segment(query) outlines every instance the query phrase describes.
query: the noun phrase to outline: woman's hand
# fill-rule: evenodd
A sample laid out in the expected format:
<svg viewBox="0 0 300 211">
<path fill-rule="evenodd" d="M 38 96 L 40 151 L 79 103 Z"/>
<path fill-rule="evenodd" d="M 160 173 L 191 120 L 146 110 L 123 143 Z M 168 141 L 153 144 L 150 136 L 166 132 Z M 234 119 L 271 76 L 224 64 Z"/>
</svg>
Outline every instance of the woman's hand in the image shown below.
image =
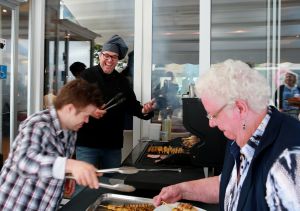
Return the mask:
<svg viewBox="0 0 300 211">
<path fill-rule="evenodd" d="M 163 188 L 159 194 L 153 198 L 153 204 L 156 206 L 158 206 L 162 204 L 162 202 L 173 203 L 178 201 L 182 199 L 182 192 L 180 188 L 180 185 L 177 184 L 175 185 L 168 186 Z"/>
</svg>

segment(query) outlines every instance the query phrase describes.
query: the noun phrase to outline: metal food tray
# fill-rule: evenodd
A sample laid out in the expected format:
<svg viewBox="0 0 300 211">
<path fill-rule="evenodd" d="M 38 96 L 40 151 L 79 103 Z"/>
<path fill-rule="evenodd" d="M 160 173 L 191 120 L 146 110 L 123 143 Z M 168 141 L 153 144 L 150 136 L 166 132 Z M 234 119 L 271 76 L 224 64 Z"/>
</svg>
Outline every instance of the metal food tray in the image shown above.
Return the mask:
<svg viewBox="0 0 300 211">
<path fill-rule="evenodd" d="M 88 211 L 107 211 L 107 209 L 103 207 L 99 206 L 100 205 L 109 205 L 107 204 L 116 205 L 136 204 L 153 204 L 153 203 L 152 199 L 125 195 L 114 194 L 106 193 L 108 194 L 103 194 L 91 205 L 85 210 Z"/>
</svg>

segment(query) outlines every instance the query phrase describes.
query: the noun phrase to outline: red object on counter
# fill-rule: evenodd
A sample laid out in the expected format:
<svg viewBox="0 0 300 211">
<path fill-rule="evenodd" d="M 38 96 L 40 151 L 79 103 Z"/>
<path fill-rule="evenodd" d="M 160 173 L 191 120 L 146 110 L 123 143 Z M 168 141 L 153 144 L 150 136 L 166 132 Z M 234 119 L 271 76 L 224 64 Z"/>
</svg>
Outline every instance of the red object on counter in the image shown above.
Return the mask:
<svg viewBox="0 0 300 211">
<path fill-rule="evenodd" d="M 73 179 L 66 179 L 66 181 L 64 187 L 64 198 L 71 198 L 73 194 L 75 191 L 76 181 Z"/>
</svg>

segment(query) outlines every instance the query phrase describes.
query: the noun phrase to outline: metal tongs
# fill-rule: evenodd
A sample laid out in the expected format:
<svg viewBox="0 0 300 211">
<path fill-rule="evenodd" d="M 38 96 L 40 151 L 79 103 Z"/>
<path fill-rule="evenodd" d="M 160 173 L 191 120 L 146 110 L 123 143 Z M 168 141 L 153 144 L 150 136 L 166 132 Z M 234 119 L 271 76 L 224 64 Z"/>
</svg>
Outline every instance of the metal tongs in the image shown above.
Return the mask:
<svg viewBox="0 0 300 211">
<path fill-rule="evenodd" d="M 133 174 L 137 173 L 141 171 L 166 171 L 181 172 L 181 168 L 170 168 L 150 169 L 139 169 L 134 167 L 128 166 L 122 166 L 124 167 L 116 168 L 106 169 L 102 169 L 95 171 L 98 173 L 110 173 L 117 172 L 123 174 Z"/>
<path fill-rule="evenodd" d="M 109 189 L 114 190 L 116 190 L 122 192 L 132 192 L 136 190 L 137 189 L 133 186 L 120 183 L 112 185 L 112 184 L 103 183 L 99 182 L 100 187 Z M 74 176 L 70 175 L 68 175 L 64 178 L 69 179 L 75 179 Z"/>
<path fill-rule="evenodd" d="M 124 97 L 122 92 L 121 92 L 117 94 L 106 103 L 104 105 L 102 108 L 102 109 L 107 111 L 107 110 L 112 108 L 122 103 L 127 99 Z"/>
<path fill-rule="evenodd" d="M 100 187 L 101 187 L 109 189 L 116 190 L 122 192 L 132 192 L 136 190 L 137 189 L 133 186 L 124 184 L 121 183 L 112 185 L 110 184 L 103 183 L 99 183 Z"/>
<path fill-rule="evenodd" d="M 110 173 L 117 172 L 123 174 L 134 174 L 139 172 L 140 171 L 166 171 L 181 172 L 181 168 L 177 168 L 153 169 L 139 169 L 134 167 L 128 166 L 122 166 L 124 167 L 116 168 L 104 169 L 96 170 L 96 173 Z M 119 191 L 124 192 L 131 192 L 135 191 L 135 187 L 130 185 L 120 183 L 112 185 L 113 184 L 99 183 L 100 187 Z M 69 179 L 75 179 L 74 176 L 70 175 L 68 175 L 64 178 Z"/>
</svg>

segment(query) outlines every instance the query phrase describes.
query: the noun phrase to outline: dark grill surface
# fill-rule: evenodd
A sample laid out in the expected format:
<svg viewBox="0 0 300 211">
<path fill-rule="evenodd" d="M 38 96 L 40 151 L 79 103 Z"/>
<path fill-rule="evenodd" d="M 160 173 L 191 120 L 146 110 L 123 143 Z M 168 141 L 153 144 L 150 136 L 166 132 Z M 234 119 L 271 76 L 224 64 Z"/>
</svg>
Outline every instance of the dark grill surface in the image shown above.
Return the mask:
<svg viewBox="0 0 300 211">
<path fill-rule="evenodd" d="M 192 155 L 190 151 L 191 150 L 185 149 L 184 153 L 178 154 L 170 154 L 165 156 L 168 156 L 164 159 L 157 162 L 158 159 L 159 161 L 159 158 L 150 158 L 146 156 L 149 154 L 155 154 L 153 153 L 148 153 L 147 150 L 152 146 L 164 146 L 179 147 L 183 147 L 182 144 L 181 138 L 177 138 L 175 139 L 174 139 L 169 142 L 149 142 L 146 146 L 143 151 L 138 158 L 135 164 L 135 165 L 140 167 L 145 166 L 152 168 L 150 167 L 179 167 L 183 166 L 186 167 L 190 166 L 190 167 L 194 166 L 192 162 L 191 161 L 191 157 Z"/>
<path fill-rule="evenodd" d="M 143 192 L 150 192 L 154 194 L 154 195 L 158 194 L 163 187 L 185 181 L 203 178 L 204 176 L 203 167 L 194 167 L 190 160 L 191 154 L 188 153 L 184 154 L 180 154 L 170 155 L 165 159 L 161 162 L 155 163 L 154 161 L 157 159 L 147 158 L 147 149 L 151 146 L 165 146 L 180 147 L 182 143 L 181 138 L 177 138 L 169 142 L 153 142 L 143 143 L 144 147 L 140 152 L 137 158 L 134 163 L 134 166 L 138 168 L 181 168 L 182 172 L 159 171 L 151 172 L 140 172 L 136 174 L 127 175 L 125 180 L 125 184 L 133 185 L 138 191 Z M 128 165 L 125 160 L 124 165 Z"/>
</svg>

